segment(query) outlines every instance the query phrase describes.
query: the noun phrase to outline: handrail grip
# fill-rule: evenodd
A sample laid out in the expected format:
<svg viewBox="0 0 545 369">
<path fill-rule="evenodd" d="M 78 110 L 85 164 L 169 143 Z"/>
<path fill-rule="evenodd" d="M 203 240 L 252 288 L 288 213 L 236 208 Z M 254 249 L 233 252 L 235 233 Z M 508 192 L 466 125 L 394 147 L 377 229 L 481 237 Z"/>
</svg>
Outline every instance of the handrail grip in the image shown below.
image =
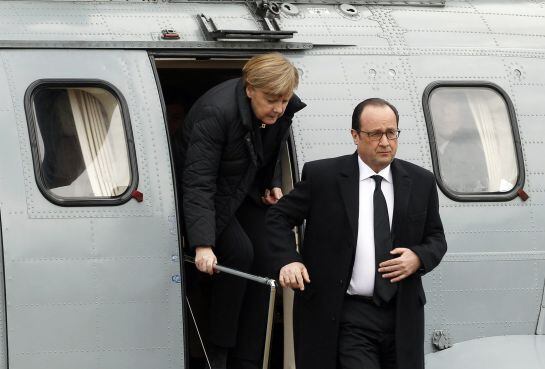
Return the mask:
<svg viewBox="0 0 545 369">
<path fill-rule="evenodd" d="M 227 267 L 217 264 L 214 267 L 215 270 L 243 278 L 262 284 L 266 285 L 270 287 L 272 286 L 276 287 L 276 282 L 274 279 L 258 276 Z M 189 256 L 184 256 L 184 261 L 195 264 L 194 258 Z"/>
</svg>

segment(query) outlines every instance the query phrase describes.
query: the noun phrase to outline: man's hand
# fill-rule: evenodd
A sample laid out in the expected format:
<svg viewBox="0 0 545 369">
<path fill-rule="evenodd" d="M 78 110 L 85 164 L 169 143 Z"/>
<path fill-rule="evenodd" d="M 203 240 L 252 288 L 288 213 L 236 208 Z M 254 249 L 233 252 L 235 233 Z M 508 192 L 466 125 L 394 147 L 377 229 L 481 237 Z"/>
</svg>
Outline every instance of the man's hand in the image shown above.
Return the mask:
<svg viewBox="0 0 545 369">
<path fill-rule="evenodd" d="M 212 275 L 214 274 L 214 267 L 217 263 L 217 259 L 213 251 L 211 246 L 198 246 L 196 249 L 195 264 L 198 270 L 205 273 Z"/>
<path fill-rule="evenodd" d="M 282 267 L 279 274 L 279 282 L 282 287 L 289 287 L 293 289 L 297 288 L 303 291 L 304 289 L 304 283 L 310 283 L 309 273 L 303 263 L 297 262 L 293 262 Z"/>
<path fill-rule="evenodd" d="M 262 199 L 263 203 L 267 204 L 268 205 L 273 205 L 277 203 L 283 195 L 281 188 L 277 187 L 275 187 L 270 190 L 266 188 L 265 193 Z"/>
<path fill-rule="evenodd" d="M 381 276 L 384 278 L 389 278 L 392 283 L 398 282 L 406 278 L 416 272 L 421 267 L 421 262 L 418 256 L 411 250 L 407 248 L 396 248 L 389 252 L 393 255 L 400 255 L 396 258 L 392 259 L 383 262 L 379 264 L 378 273 L 385 273 Z"/>
</svg>

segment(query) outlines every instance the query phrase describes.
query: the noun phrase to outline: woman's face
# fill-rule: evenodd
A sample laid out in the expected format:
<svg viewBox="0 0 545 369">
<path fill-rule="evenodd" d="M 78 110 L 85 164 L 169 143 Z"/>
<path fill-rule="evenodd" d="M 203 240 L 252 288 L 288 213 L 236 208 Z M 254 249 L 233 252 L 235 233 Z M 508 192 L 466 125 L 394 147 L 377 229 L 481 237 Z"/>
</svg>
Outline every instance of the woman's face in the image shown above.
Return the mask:
<svg viewBox="0 0 545 369">
<path fill-rule="evenodd" d="M 283 115 L 287 105 L 292 95 L 293 94 L 281 96 L 268 94 L 259 89 L 250 86 L 246 86 L 246 93 L 251 102 L 251 106 L 254 113 L 258 120 L 265 124 L 272 125 Z"/>
</svg>

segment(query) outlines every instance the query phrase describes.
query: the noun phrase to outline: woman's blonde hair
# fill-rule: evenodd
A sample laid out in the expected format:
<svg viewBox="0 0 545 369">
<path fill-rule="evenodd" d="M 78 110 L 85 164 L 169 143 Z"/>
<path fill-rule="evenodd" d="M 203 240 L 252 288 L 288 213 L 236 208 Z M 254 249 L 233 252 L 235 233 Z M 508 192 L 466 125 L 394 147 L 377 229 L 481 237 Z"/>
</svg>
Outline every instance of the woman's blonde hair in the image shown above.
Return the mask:
<svg viewBox="0 0 545 369">
<path fill-rule="evenodd" d="M 254 56 L 248 61 L 243 68 L 243 77 L 246 86 L 251 86 L 254 88 L 262 90 L 264 93 L 276 96 L 286 96 L 291 95 L 298 85 L 299 79 L 299 75 L 297 70 L 292 63 L 279 53 L 275 52 Z"/>
</svg>

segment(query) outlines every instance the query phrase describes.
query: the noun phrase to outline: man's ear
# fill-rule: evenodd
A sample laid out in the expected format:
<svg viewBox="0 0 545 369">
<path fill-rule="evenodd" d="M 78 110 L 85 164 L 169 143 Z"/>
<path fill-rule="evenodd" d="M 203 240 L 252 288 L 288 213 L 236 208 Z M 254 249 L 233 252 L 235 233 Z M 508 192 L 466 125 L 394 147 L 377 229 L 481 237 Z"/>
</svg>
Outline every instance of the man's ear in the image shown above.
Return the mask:
<svg viewBox="0 0 545 369">
<path fill-rule="evenodd" d="M 351 132 L 350 130 L 354 143 L 355 144 L 357 145 L 359 141 L 358 132 L 353 129 L 351 129 Z"/>
</svg>

